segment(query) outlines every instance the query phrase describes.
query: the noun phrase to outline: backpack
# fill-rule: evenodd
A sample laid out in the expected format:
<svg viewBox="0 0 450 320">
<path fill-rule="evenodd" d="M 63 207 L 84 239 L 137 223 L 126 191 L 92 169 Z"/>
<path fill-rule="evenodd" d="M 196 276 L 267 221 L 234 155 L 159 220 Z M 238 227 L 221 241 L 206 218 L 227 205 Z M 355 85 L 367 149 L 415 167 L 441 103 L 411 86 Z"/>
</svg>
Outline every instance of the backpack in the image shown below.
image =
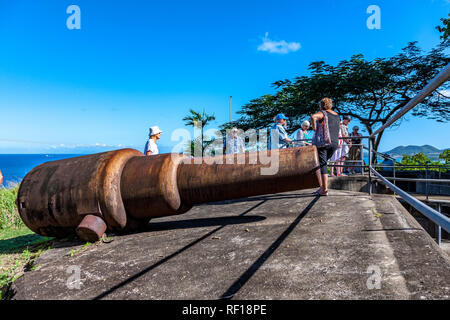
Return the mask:
<svg viewBox="0 0 450 320">
<path fill-rule="evenodd" d="M 317 124 L 316 131 L 313 138 L 312 143 L 312 144 L 318 148 L 323 148 L 328 146 L 331 145 L 331 140 L 329 131 L 328 120 L 327 112 L 321 111 L 323 115 L 323 119 L 318 123 Z"/>
</svg>

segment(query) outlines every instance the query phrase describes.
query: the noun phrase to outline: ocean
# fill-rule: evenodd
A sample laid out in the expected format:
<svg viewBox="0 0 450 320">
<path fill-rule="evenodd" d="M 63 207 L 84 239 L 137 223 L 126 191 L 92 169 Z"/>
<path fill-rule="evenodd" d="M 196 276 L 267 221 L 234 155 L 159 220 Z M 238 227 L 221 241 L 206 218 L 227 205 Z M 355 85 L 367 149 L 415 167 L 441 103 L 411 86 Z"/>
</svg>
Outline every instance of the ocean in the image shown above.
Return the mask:
<svg viewBox="0 0 450 320">
<path fill-rule="evenodd" d="M 81 156 L 80 154 L 0 154 L 0 169 L 4 177 L 2 186 L 7 187 L 11 187 L 19 183 L 31 169 L 38 165 L 46 162 L 51 161 L 74 157 Z"/>
</svg>

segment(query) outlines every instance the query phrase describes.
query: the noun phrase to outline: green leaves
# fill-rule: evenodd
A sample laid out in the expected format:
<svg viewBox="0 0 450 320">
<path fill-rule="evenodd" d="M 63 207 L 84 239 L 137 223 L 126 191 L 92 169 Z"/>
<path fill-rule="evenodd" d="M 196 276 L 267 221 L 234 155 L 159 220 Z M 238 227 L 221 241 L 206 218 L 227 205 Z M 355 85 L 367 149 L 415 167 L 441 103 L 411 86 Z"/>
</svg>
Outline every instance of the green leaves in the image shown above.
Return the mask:
<svg viewBox="0 0 450 320">
<path fill-rule="evenodd" d="M 449 18 L 441 18 L 442 26 L 437 26 L 436 28 L 441 34 L 440 38 L 442 39 L 442 44 L 448 46 L 450 43 L 450 12 L 448 15 Z"/>
<path fill-rule="evenodd" d="M 195 154 L 195 150 L 200 150 L 203 157 L 206 148 L 213 143 L 213 140 L 209 141 L 204 141 L 207 137 L 204 136 L 204 129 L 208 123 L 215 120 L 214 114 L 207 114 L 204 109 L 202 113 L 196 111 L 190 108 L 189 113 L 191 113 L 182 119 L 185 121 L 185 125 L 188 126 L 199 127 L 201 131 L 200 137 L 194 137 L 185 148 L 188 153 L 193 156 L 198 156 Z"/>
<path fill-rule="evenodd" d="M 4 188 L 0 188 L 0 230 L 10 228 L 17 228 L 25 226 L 18 213 L 15 202 L 17 197 L 18 190 L 18 186 L 8 189 Z"/>
<path fill-rule="evenodd" d="M 401 170 L 410 170 L 408 171 L 424 170 L 424 167 L 413 167 L 416 166 L 420 166 L 429 165 L 438 166 L 443 165 L 438 161 L 432 161 L 422 152 L 409 156 L 411 155 L 403 155 L 402 160 L 399 164 Z M 447 165 L 450 161 L 450 149 L 443 151 L 439 158 L 446 160 Z M 433 167 L 426 169 L 429 171 L 439 171 L 439 167 Z M 447 169 L 441 167 L 440 172 L 447 172 Z"/>
<path fill-rule="evenodd" d="M 445 161 L 445 164 L 450 164 L 450 149 L 448 149 L 446 150 L 439 155 L 439 159 L 441 159 Z"/>
<path fill-rule="evenodd" d="M 206 113 L 204 109 L 202 113 L 196 111 L 190 108 L 189 112 L 190 114 L 182 119 L 185 123 L 186 126 L 195 126 L 196 123 L 200 122 L 204 128 L 209 122 L 216 120 L 214 114 L 210 115 Z"/>
<path fill-rule="evenodd" d="M 318 103 L 324 96 L 333 99 L 335 110 L 342 115 L 349 115 L 358 120 L 364 125 L 367 132 L 372 133 L 389 119 L 409 101 L 433 78 L 450 62 L 449 57 L 444 54 L 445 46 L 439 45 L 426 54 L 417 46 L 417 42 L 411 42 L 398 54 L 389 58 L 378 58 L 371 60 L 366 60 L 362 54 L 357 54 L 334 65 L 330 65 L 323 61 L 317 61 L 309 64 L 310 74 L 297 77 L 293 80 L 280 80 L 273 84 L 277 91 L 273 94 L 268 94 L 252 100 L 241 108 L 240 112 L 241 118 L 231 123 L 224 124 L 221 128 L 227 128 L 235 126 L 245 130 L 267 128 L 274 122 L 273 117 L 279 113 L 284 113 L 290 118 L 288 132 L 292 133 L 300 127 L 302 122 L 312 114 L 318 111 Z M 450 83 L 446 83 L 440 88 L 412 110 L 408 115 L 427 118 L 442 122 L 450 121 L 450 99 L 445 97 L 442 92 L 450 88 Z M 375 141 L 374 149 L 377 150 L 381 137 Z M 402 119 L 393 124 L 400 126 Z"/>
</svg>

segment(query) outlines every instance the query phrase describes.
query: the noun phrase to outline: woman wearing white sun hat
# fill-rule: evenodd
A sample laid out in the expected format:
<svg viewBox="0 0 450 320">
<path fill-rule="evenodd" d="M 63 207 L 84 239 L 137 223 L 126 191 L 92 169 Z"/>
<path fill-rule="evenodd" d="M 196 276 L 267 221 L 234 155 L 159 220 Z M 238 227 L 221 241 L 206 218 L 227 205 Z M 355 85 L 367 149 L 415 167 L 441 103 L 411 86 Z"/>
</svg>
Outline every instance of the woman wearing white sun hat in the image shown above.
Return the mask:
<svg viewBox="0 0 450 320">
<path fill-rule="evenodd" d="M 157 146 L 156 141 L 160 139 L 161 135 L 162 132 L 158 126 L 154 126 L 149 128 L 149 138 L 145 146 L 144 150 L 144 154 L 148 156 L 152 155 L 156 155 L 160 153 Z"/>
</svg>

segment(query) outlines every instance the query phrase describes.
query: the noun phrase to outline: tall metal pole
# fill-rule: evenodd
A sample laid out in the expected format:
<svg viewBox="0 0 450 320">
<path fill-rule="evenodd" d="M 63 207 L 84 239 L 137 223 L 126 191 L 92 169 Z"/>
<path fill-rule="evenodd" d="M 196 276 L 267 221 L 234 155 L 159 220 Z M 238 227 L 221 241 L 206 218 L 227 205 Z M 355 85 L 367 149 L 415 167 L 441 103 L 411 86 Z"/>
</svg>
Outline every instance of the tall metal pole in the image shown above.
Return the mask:
<svg viewBox="0 0 450 320">
<path fill-rule="evenodd" d="M 231 112 L 231 104 L 232 96 L 230 96 L 229 105 L 229 111 L 230 123 L 232 121 Z"/>
</svg>

